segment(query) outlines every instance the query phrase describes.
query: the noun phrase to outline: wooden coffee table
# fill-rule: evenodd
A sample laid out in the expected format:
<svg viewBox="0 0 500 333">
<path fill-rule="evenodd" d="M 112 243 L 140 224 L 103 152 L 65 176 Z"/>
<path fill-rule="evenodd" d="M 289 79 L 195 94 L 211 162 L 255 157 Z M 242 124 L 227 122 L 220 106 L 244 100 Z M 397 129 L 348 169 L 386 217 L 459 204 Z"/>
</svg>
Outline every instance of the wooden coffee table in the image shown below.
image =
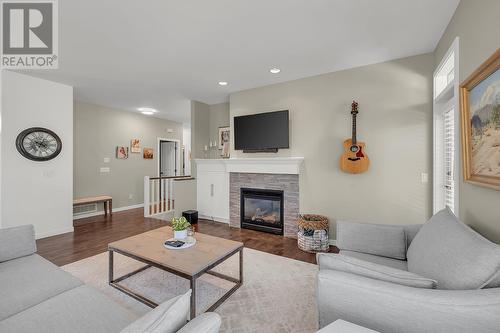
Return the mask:
<svg viewBox="0 0 500 333">
<path fill-rule="evenodd" d="M 173 237 L 173 230 L 169 227 L 163 227 L 108 244 L 109 258 L 109 284 L 113 287 L 149 306 L 155 308 L 158 304 L 147 298 L 119 284 L 122 281 L 151 267 L 155 267 L 166 271 L 189 280 L 192 292 L 190 314 L 191 319 L 196 316 L 196 279 L 206 273 L 232 282 L 236 285 L 228 291 L 210 307 L 206 311 L 213 311 L 242 285 L 243 279 L 243 243 L 212 236 L 196 233 L 196 244 L 190 248 L 178 250 L 167 250 L 163 245 L 166 240 Z M 115 252 L 147 264 L 145 266 L 115 279 L 113 272 L 113 256 Z M 211 270 L 238 252 L 239 252 L 239 278 L 234 278 Z"/>
</svg>

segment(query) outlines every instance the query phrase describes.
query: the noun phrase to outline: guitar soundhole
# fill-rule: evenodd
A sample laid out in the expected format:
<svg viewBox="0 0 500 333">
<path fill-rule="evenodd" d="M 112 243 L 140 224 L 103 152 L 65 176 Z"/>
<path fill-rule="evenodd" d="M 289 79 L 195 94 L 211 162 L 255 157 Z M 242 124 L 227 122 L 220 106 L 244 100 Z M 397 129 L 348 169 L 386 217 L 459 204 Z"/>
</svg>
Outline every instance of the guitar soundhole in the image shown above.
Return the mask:
<svg viewBox="0 0 500 333">
<path fill-rule="evenodd" d="M 354 145 L 350 147 L 350 151 L 354 153 L 358 152 L 359 149 L 358 146 L 354 146 Z"/>
</svg>

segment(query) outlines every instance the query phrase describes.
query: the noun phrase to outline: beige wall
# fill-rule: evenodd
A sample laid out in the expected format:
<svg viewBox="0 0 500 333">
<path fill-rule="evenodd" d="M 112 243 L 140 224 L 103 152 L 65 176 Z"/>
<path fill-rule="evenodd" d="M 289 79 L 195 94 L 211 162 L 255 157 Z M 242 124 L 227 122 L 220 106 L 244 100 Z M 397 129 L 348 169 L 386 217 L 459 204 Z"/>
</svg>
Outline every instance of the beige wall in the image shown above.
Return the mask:
<svg viewBox="0 0 500 333">
<path fill-rule="evenodd" d="M 204 147 L 209 141 L 210 131 L 209 122 L 210 124 L 209 109 L 209 105 L 207 104 L 195 101 L 191 101 L 191 142 L 192 158 L 204 158 Z M 192 169 L 195 168 L 195 163 L 192 163 Z"/>
<path fill-rule="evenodd" d="M 209 120 L 210 126 L 209 130 L 210 140 L 219 142 L 218 131 L 219 127 L 229 126 L 229 114 L 230 112 L 229 103 L 223 103 L 219 104 L 211 105 L 209 106 L 210 118 Z"/>
<path fill-rule="evenodd" d="M 209 144 L 210 141 L 218 140 L 218 128 L 224 126 L 229 126 L 229 103 L 223 103 L 212 105 L 210 105 L 192 100 L 191 116 L 192 138 L 192 158 L 219 158 L 218 152 L 212 151 L 205 153 L 204 146 Z M 193 172 L 195 167 L 193 162 L 192 168 Z"/>
<path fill-rule="evenodd" d="M 300 178 L 300 209 L 302 213 L 312 212 L 326 215 L 332 220 L 342 219 L 383 223 L 411 224 L 425 222 L 431 214 L 431 183 L 421 184 L 421 172 L 431 173 L 432 151 L 432 107 L 431 103 L 433 54 L 426 54 L 379 64 L 362 67 L 234 93 L 230 97 L 230 116 L 233 127 L 233 116 L 285 109 L 290 109 L 290 149 L 282 150 L 277 154 L 266 154 L 260 156 L 304 156 L 305 162 Z M 350 102 L 355 98 L 359 103 L 358 139 L 366 142 L 371 164 L 369 171 L 363 174 L 353 175 L 341 172 L 338 166 L 343 140 L 351 136 Z M 257 155 L 232 151 L 232 156 L 246 157 Z M 333 222 L 331 236 L 335 238 Z"/>
<path fill-rule="evenodd" d="M 438 45 L 435 54 L 435 66 L 437 66 L 455 38 L 459 36 L 459 63 L 460 69 L 459 78 L 461 83 L 465 79 L 500 46 L 500 0 L 462 0 Z M 460 186 L 460 216 L 462 220 L 490 239 L 500 243 L 500 192 L 490 189 L 462 182 Z"/>
<path fill-rule="evenodd" d="M 146 175 L 153 176 L 157 175 L 158 165 L 157 137 L 181 140 L 182 145 L 182 124 L 121 110 L 113 109 L 95 105 L 80 103 L 75 103 L 74 110 L 74 197 L 91 196 L 104 194 L 113 196 L 113 206 L 116 208 L 134 205 L 143 204 L 143 180 Z M 144 160 L 141 153 L 129 153 L 129 158 L 124 160 L 116 159 L 115 154 L 116 146 L 130 146 L 130 141 L 133 137 L 141 140 L 141 148 L 150 147 L 154 149 L 154 160 Z M 111 173 L 100 173 L 100 167 L 110 167 Z M 106 157 L 110 159 L 110 163 L 103 163 Z M 168 133 L 166 129 L 172 129 L 173 133 Z"/>
</svg>

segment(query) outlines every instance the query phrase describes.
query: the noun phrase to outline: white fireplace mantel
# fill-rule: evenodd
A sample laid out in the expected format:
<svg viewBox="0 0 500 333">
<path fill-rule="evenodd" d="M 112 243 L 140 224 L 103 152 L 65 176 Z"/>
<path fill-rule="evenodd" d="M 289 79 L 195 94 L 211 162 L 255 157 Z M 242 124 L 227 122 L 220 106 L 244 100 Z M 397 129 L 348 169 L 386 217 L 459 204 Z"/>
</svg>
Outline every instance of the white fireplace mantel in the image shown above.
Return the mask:
<svg viewBox="0 0 500 333">
<path fill-rule="evenodd" d="M 207 169 L 211 169 L 217 165 L 220 167 L 224 166 L 226 172 L 231 173 L 231 172 L 238 173 L 255 173 L 278 174 L 300 174 L 300 167 L 304 160 L 304 157 L 275 157 L 273 158 L 240 158 L 218 159 L 195 159 L 198 168 Z"/>
<path fill-rule="evenodd" d="M 230 197 L 230 178 L 231 173 L 292 175 L 299 175 L 301 166 L 304 160 L 304 157 L 276 157 L 272 158 L 241 158 L 219 159 L 195 159 L 197 172 L 196 176 L 197 182 L 197 209 L 201 218 L 207 218 L 226 223 L 230 223 L 230 209 L 229 205 Z"/>
</svg>

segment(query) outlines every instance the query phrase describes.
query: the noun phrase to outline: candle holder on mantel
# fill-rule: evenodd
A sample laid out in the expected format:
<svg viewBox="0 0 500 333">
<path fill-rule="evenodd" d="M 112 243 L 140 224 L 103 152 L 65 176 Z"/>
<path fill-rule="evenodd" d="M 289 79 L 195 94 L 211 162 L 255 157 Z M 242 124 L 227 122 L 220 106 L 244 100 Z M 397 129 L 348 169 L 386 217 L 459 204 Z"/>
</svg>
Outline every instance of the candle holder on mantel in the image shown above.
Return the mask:
<svg viewBox="0 0 500 333">
<path fill-rule="evenodd" d="M 210 141 L 209 144 L 204 146 L 204 158 L 209 159 L 215 159 L 220 157 L 216 155 L 218 151 L 217 141 Z"/>
</svg>

